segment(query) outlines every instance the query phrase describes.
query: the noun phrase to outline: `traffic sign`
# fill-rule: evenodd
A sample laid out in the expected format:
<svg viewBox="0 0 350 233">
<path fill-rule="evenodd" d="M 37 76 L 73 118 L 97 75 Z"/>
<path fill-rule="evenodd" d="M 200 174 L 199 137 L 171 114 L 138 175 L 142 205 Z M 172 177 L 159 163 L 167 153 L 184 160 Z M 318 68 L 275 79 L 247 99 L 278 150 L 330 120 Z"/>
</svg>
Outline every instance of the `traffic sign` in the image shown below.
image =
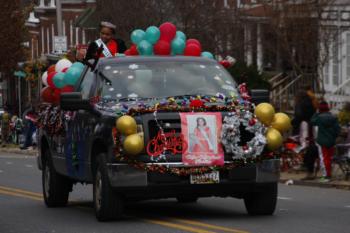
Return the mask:
<svg viewBox="0 0 350 233">
<path fill-rule="evenodd" d="M 57 53 L 62 53 L 67 51 L 67 37 L 65 36 L 54 36 L 54 52 Z"/>
</svg>

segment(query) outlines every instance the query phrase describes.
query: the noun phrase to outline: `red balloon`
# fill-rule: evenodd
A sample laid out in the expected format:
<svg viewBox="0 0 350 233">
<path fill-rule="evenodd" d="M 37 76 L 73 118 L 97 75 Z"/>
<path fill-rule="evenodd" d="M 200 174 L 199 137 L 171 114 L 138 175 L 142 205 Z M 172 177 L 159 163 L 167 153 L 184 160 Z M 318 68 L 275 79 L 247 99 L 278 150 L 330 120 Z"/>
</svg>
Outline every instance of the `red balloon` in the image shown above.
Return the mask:
<svg viewBox="0 0 350 233">
<path fill-rule="evenodd" d="M 54 89 L 52 97 L 53 97 L 53 103 L 58 104 L 59 104 L 60 100 L 61 90 L 56 88 L 57 89 Z"/>
<path fill-rule="evenodd" d="M 72 86 L 66 85 L 68 86 L 63 86 L 65 87 L 61 88 L 61 93 L 66 93 L 73 92 L 74 91 L 74 87 Z"/>
<path fill-rule="evenodd" d="M 228 62 L 230 61 L 224 60 L 223 60 L 219 62 L 223 67 L 228 68 L 232 65 Z"/>
<path fill-rule="evenodd" d="M 63 69 L 62 70 L 61 72 L 65 73 L 69 68 L 70 67 L 67 67 Z"/>
<path fill-rule="evenodd" d="M 186 46 L 190 44 L 195 44 L 199 46 L 200 49 L 201 47 L 201 43 L 196 39 L 188 39 L 186 42 Z"/>
<path fill-rule="evenodd" d="M 54 101 L 53 96 L 53 92 L 54 90 L 50 87 L 48 86 L 44 88 L 41 91 L 41 100 L 44 102 L 53 103 Z"/>
<path fill-rule="evenodd" d="M 55 88 L 55 86 L 53 82 L 53 77 L 58 73 L 56 72 L 52 72 L 48 74 L 47 81 L 49 87 L 54 88 Z"/>
<path fill-rule="evenodd" d="M 130 48 L 129 51 L 131 56 L 132 55 L 134 56 L 139 55 L 137 48 L 137 47 L 138 46 L 133 44 Z"/>
<path fill-rule="evenodd" d="M 175 38 L 176 34 L 176 30 L 177 30 L 175 25 L 169 22 L 165 22 L 159 27 L 160 33 L 161 31 L 160 40 L 164 40 L 169 42 L 173 40 Z"/>
<path fill-rule="evenodd" d="M 154 45 L 154 53 L 157 55 L 170 55 L 171 50 L 171 46 L 169 42 L 168 41 L 160 40 Z"/>
<path fill-rule="evenodd" d="M 52 65 L 48 67 L 47 71 L 48 73 L 55 72 L 55 65 Z"/>
<path fill-rule="evenodd" d="M 131 56 L 131 54 L 130 49 L 127 49 L 124 53 L 125 56 Z"/>
<path fill-rule="evenodd" d="M 186 45 L 184 52 L 184 55 L 187 56 L 200 56 L 201 54 L 201 48 L 197 45 L 193 43 L 191 44 Z"/>
</svg>

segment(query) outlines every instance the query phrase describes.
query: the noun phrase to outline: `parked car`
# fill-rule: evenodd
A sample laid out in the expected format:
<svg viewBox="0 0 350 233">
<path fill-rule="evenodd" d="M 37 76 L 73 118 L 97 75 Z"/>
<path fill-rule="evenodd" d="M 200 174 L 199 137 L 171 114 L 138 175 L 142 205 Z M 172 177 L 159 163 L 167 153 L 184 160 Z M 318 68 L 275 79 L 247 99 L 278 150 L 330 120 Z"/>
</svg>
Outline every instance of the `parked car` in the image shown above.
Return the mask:
<svg viewBox="0 0 350 233">
<path fill-rule="evenodd" d="M 100 59 L 94 70 L 86 66 L 76 87 L 75 92 L 62 94 L 60 107 L 46 106 L 44 113 L 50 115 L 51 110 L 53 122 L 60 115 L 59 124 L 40 128 L 38 140 L 39 146 L 38 166 L 42 171 L 43 195 L 47 207 L 65 206 L 73 184 L 79 182 L 93 184 L 93 197 L 95 213 L 98 220 L 103 221 L 118 218 L 123 212 L 123 204 L 127 201 L 166 198 L 176 198 L 180 202 L 195 202 L 198 198 L 214 196 L 221 197 L 233 197 L 243 199 L 249 214 L 269 215 L 274 213 L 277 197 L 277 182 L 279 178 L 279 160 L 273 159 L 258 160 L 237 158 L 220 143 L 220 127 L 230 115 L 230 110 L 234 104 L 241 104 L 246 107 L 245 114 L 252 116 L 253 109 L 240 99 L 236 83 L 226 70 L 214 60 L 204 58 L 175 56 L 169 57 L 125 57 Z M 239 125 L 237 129 L 240 141 L 236 146 L 244 149 L 244 153 L 258 150 L 250 147 L 245 150 L 244 145 L 254 136 Z M 123 128 L 119 129 L 118 120 L 123 117 Z M 202 116 L 195 118 L 187 117 L 194 112 Z M 233 96 L 237 96 L 237 103 L 227 101 Z M 208 124 L 209 129 L 196 128 L 196 124 L 202 126 Z M 202 139 L 203 146 L 195 144 Z M 185 153 L 197 156 L 196 160 Z M 138 137 L 142 140 L 142 149 Z M 202 153 L 204 146 L 207 151 Z M 262 148 L 259 153 L 266 150 Z"/>
</svg>

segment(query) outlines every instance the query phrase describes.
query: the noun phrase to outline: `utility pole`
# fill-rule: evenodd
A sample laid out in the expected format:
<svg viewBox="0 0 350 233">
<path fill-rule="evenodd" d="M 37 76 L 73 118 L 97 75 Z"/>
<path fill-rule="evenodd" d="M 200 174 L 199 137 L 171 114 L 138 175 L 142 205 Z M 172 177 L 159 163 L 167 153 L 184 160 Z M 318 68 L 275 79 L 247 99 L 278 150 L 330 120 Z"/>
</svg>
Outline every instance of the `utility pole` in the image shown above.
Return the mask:
<svg viewBox="0 0 350 233">
<path fill-rule="evenodd" d="M 58 36 L 62 36 L 63 35 L 62 24 L 62 15 L 61 0 L 56 0 L 56 8 L 57 24 Z"/>
</svg>

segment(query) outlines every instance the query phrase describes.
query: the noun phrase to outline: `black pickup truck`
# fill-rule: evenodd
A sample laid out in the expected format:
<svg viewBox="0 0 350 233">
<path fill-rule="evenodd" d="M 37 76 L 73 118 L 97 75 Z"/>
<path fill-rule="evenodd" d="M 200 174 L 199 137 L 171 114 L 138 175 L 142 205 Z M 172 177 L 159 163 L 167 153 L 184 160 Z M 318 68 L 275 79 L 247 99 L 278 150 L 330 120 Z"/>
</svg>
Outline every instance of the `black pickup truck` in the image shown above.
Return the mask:
<svg viewBox="0 0 350 233">
<path fill-rule="evenodd" d="M 86 66 L 73 92 L 61 94 L 60 106 L 43 105 L 41 109 L 41 121 L 44 122 L 39 131 L 39 148 L 38 165 L 42 172 L 43 193 L 45 204 L 49 207 L 65 206 L 75 183 L 93 184 L 93 199 L 96 216 L 99 221 L 111 220 L 120 217 L 123 211 L 123 204 L 127 201 L 166 198 L 175 198 L 180 202 L 194 202 L 201 197 L 232 197 L 244 199 L 245 206 L 249 214 L 268 215 L 273 214 L 276 205 L 277 193 L 277 182 L 279 178 L 279 159 L 265 159 L 236 157 L 226 150 L 222 150 L 222 161 L 217 164 L 195 164 L 183 161 L 184 146 L 174 144 L 181 136 L 174 141 L 166 139 L 152 145 L 151 141 L 167 134 L 176 137 L 184 131 L 180 116 L 183 108 L 188 110 L 187 104 L 189 100 L 198 114 L 203 108 L 220 115 L 219 119 L 223 121 L 230 112 L 226 100 L 229 96 L 234 97 L 240 102 L 240 95 L 234 80 L 225 69 L 214 60 L 194 57 L 153 57 L 125 57 L 100 59 L 94 68 Z M 116 124 L 117 119 L 129 113 L 137 124 L 137 133 L 143 140 L 143 149 L 128 155 L 123 145 L 126 136 L 119 133 Z M 250 139 L 248 133 L 240 133 L 240 146 Z M 172 150 L 160 150 L 167 142 L 173 144 Z M 219 144 L 207 148 L 218 151 L 221 134 L 216 135 Z M 202 108 L 203 101 L 196 101 L 203 98 L 208 100 L 204 103 L 210 107 Z M 169 102 L 179 103 L 175 108 Z M 188 137 L 196 140 L 194 133 Z M 195 146 L 187 145 L 187 147 L 196 150 Z M 188 128 L 194 127 L 190 121 Z M 245 131 L 240 125 L 238 130 Z M 217 126 L 224 123 L 217 122 Z M 159 107 L 158 112 L 154 106 Z"/>
</svg>

